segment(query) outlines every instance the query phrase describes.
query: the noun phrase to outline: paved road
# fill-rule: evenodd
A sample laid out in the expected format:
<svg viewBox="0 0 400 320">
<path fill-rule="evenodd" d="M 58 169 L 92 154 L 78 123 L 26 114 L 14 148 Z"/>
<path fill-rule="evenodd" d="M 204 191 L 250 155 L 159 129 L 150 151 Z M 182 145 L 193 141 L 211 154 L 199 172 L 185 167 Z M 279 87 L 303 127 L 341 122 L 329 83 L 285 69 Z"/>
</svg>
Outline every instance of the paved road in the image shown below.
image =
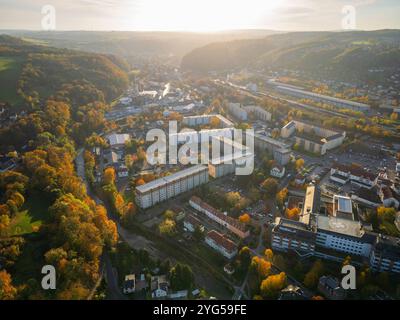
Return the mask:
<svg viewBox="0 0 400 320">
<path fill-rule="evenodd" d="M 107 283 L 108 298 L 115 300 L 124 300 L 127 298 L 122 294 L 118 285 L 118 278 L 116 273 L 114 269 L 111 264 L 109 256 L 107 252 L 103 251 L 101 262 L 101 267 L 104 271 L 104 275 Z M 75 160 L 77 173 L 81 178 L 84 183 L 85 183 L 88 195 L 96 202 L 96 204 L 102 205 L 103 203 L 96 195 L 91 192 L 91 188 L 86 179 L 85 174 L 83 153 L 84 149 L 79 149 L 77 156 Z M 89 295 L 93 297 L 93 294 Z"/>
<path fill-rule="evenodd" d="M 109 257 L 108 254 L 105 254 L 105 274 L 107 285 L 107 296 L 109 300 L 127 300 L 127 298 L 121 291 L 118 282 L 118 276 L 117 271 L 112 265 Z"/>
</svg>

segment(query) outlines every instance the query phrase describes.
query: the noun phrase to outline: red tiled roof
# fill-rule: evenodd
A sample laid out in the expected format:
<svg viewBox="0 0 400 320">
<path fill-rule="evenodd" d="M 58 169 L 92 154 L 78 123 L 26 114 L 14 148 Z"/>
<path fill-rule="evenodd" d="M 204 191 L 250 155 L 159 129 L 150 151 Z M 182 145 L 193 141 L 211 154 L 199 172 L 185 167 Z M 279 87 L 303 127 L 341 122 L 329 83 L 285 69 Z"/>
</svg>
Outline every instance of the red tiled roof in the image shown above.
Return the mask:
<svg viewBox="0 0 400 320">
<path fill-rule="evenodd" d="M 348 165 L 336 163 L 332 164 L 332 168 L 340 171 L 348 173 L 348 172 L 355 176 L 359 177 L 366 178 L 372 181 L 378 176 L 374 174 L 369 172 L 358 166 L 354 165 Z"/>
<path fill-rule="evenodd" d="M 228 216 L 219 211 L 200 199 L 199 197 L 195 196 L 191 197 L 191 201 L 195 203 L 215 216 L 227 223 L 243 232 L 247 231 L 246 230 L 246 225 L 238 220 Z"/>
<path fill-rule="evenodd" d="M 220 246 L 224 248 L 228 252 L 233 252 L 236 248 L 236 247 L 235 243 L 225 237 L 221 234 L 214 230 L 210 230 L 212 231 L 208 232 L 207 236 Z"/>
<path fill-rule="evenodd" d="M 186 221 L 193 225 L 194 226 L 201 226 L 202 224 L 200 220 L 198 218 L 191 214 L 190 214 L 185 217 L 185 221 Z"/>
<path fill-rule="evenodd" d="M 392 190 L 388 187 L 384 187 L 381 189 L 383 196 L 384 199 L 388 199 L 393 198 L 393 194 Z"/>
</svg>

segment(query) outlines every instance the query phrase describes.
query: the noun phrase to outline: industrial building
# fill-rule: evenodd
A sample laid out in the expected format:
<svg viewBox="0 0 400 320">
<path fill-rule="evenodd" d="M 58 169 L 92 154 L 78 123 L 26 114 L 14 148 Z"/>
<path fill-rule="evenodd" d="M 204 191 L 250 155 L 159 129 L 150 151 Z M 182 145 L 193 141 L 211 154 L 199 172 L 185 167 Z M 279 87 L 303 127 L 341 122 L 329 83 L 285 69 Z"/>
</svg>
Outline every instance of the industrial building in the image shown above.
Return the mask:
<svg viewBox="0 0 400 320">
<path fill-rule="evenodd" d="M 349 109 L 355 111 L 367 112 L 370 110 L 370 106 L 366 104 L 356 102 L 319 94 L 303 90 L 289 87 L 285 86 L 277 86 L 276 88 L 279 92 L 295 97 L 305 99 L 309 99 L 317 102 L 324 103 L 331 105 L 340 109 Z"/>
</svg>

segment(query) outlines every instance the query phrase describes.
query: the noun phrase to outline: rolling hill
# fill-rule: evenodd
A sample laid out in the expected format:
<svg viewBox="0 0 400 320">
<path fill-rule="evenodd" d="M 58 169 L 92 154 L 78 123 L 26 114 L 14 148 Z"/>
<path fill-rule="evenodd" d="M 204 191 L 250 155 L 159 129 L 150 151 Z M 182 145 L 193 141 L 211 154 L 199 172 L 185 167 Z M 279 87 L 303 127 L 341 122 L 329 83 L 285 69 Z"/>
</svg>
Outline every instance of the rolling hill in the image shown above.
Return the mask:
<svg viewBox="0 0 400 320">
<path fill-rule="evenodd" d="M 120 95 L 127 86 L 129 66 L 125 61 L 113 56 L 70 50 L 62 50 L 25 41 L 21 39 L 5 35 L 0 35 L 0 102 L 6 102 L 10 105 L 14 105 L 35 100 L 44 100 L 51 96 L 56 94 L 61 90 L 65 90 L 65 85 L 84 85 L 102 92 L 106 101 L 110 101 Z"/>
<path fill-rule="evenodd" d="M 190 53 L 183 57 L 181 66 L 185 70 L 199 72 L 219 71 L 230 70 L 234 68 L 252 67 L 265 68 L 285 68 L 309 72 L 317 75 L 345 79 L 356 79 L 362 77 L 370 77 L 368 69 L 384 69 L 389 73 L 400 68 L 400 30 L 381 30 L 379 31 L 328 32 L 300 32 L 271 35 L 262 39 L 256 39 L 214 43 L 194 50 Z M 388 73 L 383 72 L 381 76 L 385 77 Z"/>
<path fill-rule="evenodd" d="M 163 59 L 175 64 L 179 64 L 182 57 L 194 49 L 215 42 L 228 41 L 240 39 L 259 39 L 278 32 L 267 30 L 237 30 L 218 32 L 203 33 L 187 32 L 163 32 L 115 31 L 111 32 L 103 31 L 56 31 L 52 32 L 3 30 L 2 33 L 25 39 L 32 42 L 59 48 L 64 48 L 96 53 L 111 54 L 123 57 L 133 64 L 140 62 L 142 58 L 148 59 L 150 57 L 162 57 Z"/>
</svg>

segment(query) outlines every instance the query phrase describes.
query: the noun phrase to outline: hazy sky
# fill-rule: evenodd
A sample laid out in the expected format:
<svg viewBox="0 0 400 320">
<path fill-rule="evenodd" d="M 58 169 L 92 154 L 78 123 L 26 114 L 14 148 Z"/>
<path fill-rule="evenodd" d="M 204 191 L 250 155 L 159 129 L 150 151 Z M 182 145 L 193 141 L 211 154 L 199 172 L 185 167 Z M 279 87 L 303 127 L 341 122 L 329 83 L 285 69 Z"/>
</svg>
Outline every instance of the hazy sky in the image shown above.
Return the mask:
<svg viewBox="0 0 400 320">
<path fill-rule="evenodd" d="M 290 30 L 341 30 L 344 15 L 341 11 L 345 5 L 353 5 L 356 10 L 356 28 L 365 30 L 388 28 L 400 28 L 400 0 L 0 0 L 0 29 L 41 29 L 42 11 L 43 5 L 53 5 L 56 11 L 56 30 L 175 30 L 198 31 L 256 28 L 261 29 Z"/>
</svg>

